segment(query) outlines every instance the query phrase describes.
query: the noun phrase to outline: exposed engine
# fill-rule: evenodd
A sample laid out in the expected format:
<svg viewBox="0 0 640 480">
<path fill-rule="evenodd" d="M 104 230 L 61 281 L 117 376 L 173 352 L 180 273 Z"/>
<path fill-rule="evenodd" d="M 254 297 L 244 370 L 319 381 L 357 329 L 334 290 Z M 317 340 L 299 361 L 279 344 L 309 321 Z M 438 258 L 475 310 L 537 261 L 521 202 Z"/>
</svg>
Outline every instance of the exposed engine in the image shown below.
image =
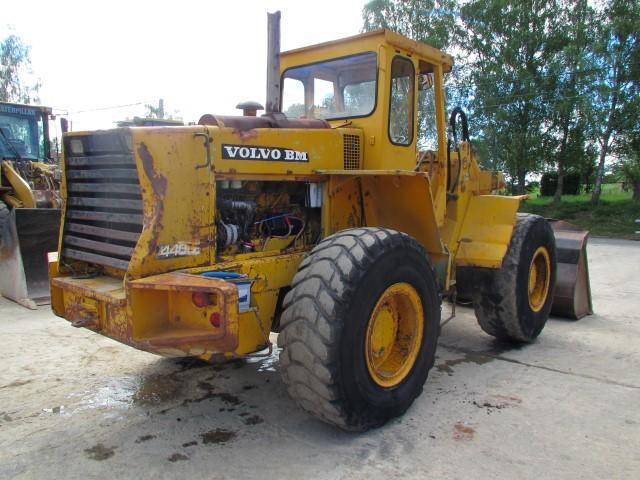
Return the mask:
<svg viewBox="0 0 640 480">
<path fill-rule="evenodd" d="M 316 243 L 320 237 L 321 189 L 320 184 L 296 182 L 242 181 L 217 181 L 216 214 L 217 246 L 218 253 L 224 255 L 300 247 Z"/>
</svg>

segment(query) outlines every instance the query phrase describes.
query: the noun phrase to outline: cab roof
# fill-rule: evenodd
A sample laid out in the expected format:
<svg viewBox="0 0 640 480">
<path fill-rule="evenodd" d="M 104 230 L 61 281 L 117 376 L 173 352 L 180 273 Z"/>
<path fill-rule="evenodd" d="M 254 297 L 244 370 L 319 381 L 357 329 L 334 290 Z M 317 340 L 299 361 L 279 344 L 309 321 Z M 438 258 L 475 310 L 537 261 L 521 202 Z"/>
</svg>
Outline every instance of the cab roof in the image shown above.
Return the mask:
<svg viewBox="0 0 640 480">
<path fill-rule="evenodd" d="M 356 44 L 360 44 L 364 40 L 368 40 L 383 44 L 388 44 L 405 52 L 435 63 L 441 64 L 445 72 L 450 71 L 454 62 L 452 56 L 445 53 L 440 50 L 420 42 L 412 40 L 404 36 L 387 29 L 383 28 L 352 36 L 290 50 L 281 53 L 281 59 L 289 57 L 297 56 L 301 54 L 309 54 L 315 51 L 330 50 L 334 47 L 343 47 L 351 43 Z"/>
<path fill-rule="evenodd" d="M 46 114 L 51 114 L 53 108 L 40 105 L 24 104 L 21 103 L 3 102 L 0 101 L 0 105 L 4 105 L 10 107 L 30 109 L 34 110 L 38 110 Z"/>
</svg>

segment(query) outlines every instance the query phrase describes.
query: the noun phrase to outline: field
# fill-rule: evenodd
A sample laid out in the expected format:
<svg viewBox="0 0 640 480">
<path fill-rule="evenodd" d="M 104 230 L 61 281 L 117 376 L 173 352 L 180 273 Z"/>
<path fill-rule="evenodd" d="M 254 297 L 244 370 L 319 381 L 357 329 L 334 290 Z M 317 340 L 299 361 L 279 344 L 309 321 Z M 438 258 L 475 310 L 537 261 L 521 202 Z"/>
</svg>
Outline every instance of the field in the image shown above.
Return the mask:
<svg viewBox="0 0 640 480">
<path fill-rule="evenodd" d="M 632 201 L 630 192 L 623 192 L 616 188 L 616 185 L 604 185 L 599 206 L 593 207 L 590 202 L 591 198 L 590 194 L 570 195 L 564 195 L 560 204 L 554 207 L 552 197 L 539 197 L 537 192 L 530 194 L 530 198 L 522 204 L 520 211 L 537 214 L 549 218 L 565 220 L 575 224 L 584 229 L 590 231 L 592 235 L 598 236 L 640 240 L 640 236 L 634 233 L 640 230 L 640 223 L 636 223 L 635 219 L 640 219 L 640 203 Z"/>
</svg>

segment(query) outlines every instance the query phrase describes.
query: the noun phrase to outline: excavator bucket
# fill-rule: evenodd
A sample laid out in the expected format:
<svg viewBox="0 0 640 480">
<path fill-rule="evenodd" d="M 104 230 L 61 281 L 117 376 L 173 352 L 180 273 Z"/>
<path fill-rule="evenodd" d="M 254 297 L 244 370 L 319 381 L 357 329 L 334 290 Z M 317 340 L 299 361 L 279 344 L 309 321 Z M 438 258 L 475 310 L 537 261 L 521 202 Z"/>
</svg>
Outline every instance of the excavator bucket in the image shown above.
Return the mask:
<svg viewBox="0 0 640 480">
<path fill-rule="evenodd" d="M 34 309 L 39 305 L 49 303 L 50 298 L 47 265 L 47 252 L 57 251 L 58 235 L 60 224 L 60 210 L 52 208 L 14 208 L 10 214 L 10 220 L 3 230 L 0 246 L 0 294 L 28 308 Z"/>
<path fill-rule="evenodd" d="M 577 320 L 593 313 L 588 267 L 586 246 L 589 232 L 582 230 L 570 223 L 558 220 L 548 219 L 553 229 L 556 241 L 557 261 L 557 277 L 551 313 L 553 315 Z"/>
</svg>

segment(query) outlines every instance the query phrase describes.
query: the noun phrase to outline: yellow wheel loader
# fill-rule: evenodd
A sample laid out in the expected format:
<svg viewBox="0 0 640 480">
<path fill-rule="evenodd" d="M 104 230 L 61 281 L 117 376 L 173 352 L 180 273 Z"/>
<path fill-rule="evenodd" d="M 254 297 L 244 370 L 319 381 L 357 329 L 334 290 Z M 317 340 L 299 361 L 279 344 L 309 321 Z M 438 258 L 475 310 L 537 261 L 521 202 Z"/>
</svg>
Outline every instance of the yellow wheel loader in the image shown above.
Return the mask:
<svg viewBox="0 0 640 480">
<path fill-rule="evenodd" d="M 471 148 L 465 114 L 457 108 L 449 122 L 445 116 L 444 75 L 452 68 L 453 58 L 436 49 L 383 29 L 336 41 L 279 53 L 279 13 L 271 17 L 266 115 L 254 116 L 260 105 L 244 103 L 245 116 L 204 115 L 198 125 L 181 127 L 137 127 L 65 134 L 62 185 L 63 215 L 58 252 L 49 257 L 53 312 L 71 322 L 142 350 L 168 356 L 241 358 L 271 347 L 269 332 L 277 332 L 283 382 L 296 403 L 316 417 L 346 430 L 363 431 L 403 413 L 421 392 L 434 358 L 440 326 L 442 298 L 455 290 L 457 271 L 466 271 L 479 325 L 490 335 L 513 342 L 531 342 L 541 333 L 551 309 L 556 278 L 557 252 L 552 228 L 542 217 L 516 214 L 523 198 L 495 195 L 503 185 L 502 174 L 480 169 Z"/>
<path fill-rule="evenodd" d="M 35 308 L 37 304 L 48 303 L 49 289 L 47 262 L 47 253 L 56 249 L 60 220 L 60 199 L 59 192 L 60 170 L 57 161 L 51 157 L 49 137 L 49 122 L 52 112 L 50 108 L 44 107 L 0 102 L 0 294 L 30 308 Z"/>
</svg>

